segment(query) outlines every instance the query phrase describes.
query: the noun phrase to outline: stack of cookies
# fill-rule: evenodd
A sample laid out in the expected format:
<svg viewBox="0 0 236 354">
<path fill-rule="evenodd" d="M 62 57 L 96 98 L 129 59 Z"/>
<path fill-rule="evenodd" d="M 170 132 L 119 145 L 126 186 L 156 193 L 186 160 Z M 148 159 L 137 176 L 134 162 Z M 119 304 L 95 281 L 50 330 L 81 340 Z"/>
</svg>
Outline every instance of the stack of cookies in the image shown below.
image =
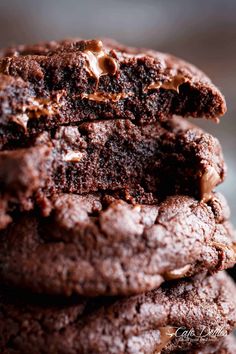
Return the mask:
<svg viewBox="0 0 236 354">
<path fill-rule="evenodd" d="M 109 40 L 81 40 L 77 39 L 4 49 L 0 53 L 0 282 L 0 352 L 6 354 L 99 354 L 215 353 L 236 354 L 236 345 L 231 334 L 236 323 L 235 285 L 223 270 L 234 266 L 236 245 L 235 234 L 229 220 L 229 209 L 223 196 L 213 190 L 224 180 L 226 167 L 218 140 L 190 123 L 185 117 L 203 117 L 216 121 L 226 112 L 225 99 L 206 75 L 192 65 L 172 56 L 154 51 L 128 48 Z"/>
</svg>

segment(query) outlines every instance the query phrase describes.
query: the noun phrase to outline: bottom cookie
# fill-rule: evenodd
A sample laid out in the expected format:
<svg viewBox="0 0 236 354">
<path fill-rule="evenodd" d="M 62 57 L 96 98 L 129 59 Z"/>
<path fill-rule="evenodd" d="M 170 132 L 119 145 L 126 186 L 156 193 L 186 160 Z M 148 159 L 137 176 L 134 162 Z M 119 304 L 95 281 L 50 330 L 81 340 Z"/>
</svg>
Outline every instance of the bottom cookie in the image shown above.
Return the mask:
<svg viewBox="0 0 236 354">
<path fill-rule="evenodd" d="M 195 349 L 211 343 L 211 347 L 234 329 L 236 322 L 236 303 L 233 295 L 236 289 L 234 284 L 226 274 L 222 272 L 214 276 L 205 278 L 199 276 L 191 279 L 164 284 L 161 288 L 142 294 L 118 300 L 101 298 L 96 300 L 92 299 L 71 298 L 66 300 L 36 296 L 28 297 L 1 289 L 0 306 L 0 348 L 4 354 L 94 354 L 125 354 L 182 353 L 182 351 L 201 354 Z"/>
</svg>

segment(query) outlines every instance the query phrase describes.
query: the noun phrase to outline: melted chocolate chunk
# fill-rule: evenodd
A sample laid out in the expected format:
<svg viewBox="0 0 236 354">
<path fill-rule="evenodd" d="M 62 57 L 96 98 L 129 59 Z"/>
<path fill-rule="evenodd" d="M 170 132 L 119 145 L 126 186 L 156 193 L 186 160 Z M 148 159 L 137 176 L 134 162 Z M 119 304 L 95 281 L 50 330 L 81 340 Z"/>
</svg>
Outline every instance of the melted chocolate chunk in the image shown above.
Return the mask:
<svg viewBox="0 0 236 354">
<path fill-rule="evenodd" d="M 92 101 L 101 102 L 111 102 L 109 101 L 117 102 L 122 99 L 126 98 L 131 95 L 127 94 L 129 93 L 110 93 L 97 92 L 93 92 L 95 93 L 88 94 L 86 93 L 82 94 L 82 98 L 84 98 Z"/>
<path fill-rule="evenodd" d="M 181 278 L 186 277 L 191 268 L 191 265 L 189 264 L 186 265 L 180 268 L 172 270 L 166 273 L 164 276 L 166 280 L 180 279 Z"/>
<path fill-rule="evenodd" d="M 161 88 L 168 90 L 174 90 L 178 92 L 179 94 L 179 87 L 183 84 L 189 81 L 188 78 L 185 77 L 181 75 L 176 75 L 178 76 L 174 76 L 168 80 L 169 81 L 151 83 L 145 90 L 145 91 L 158 89 Z"/>
<path fill-rule="evenodd" d="M 90 74 L 99 82 L 100 77 L 104 75 L 114 75 L 117 71 L 117 61 L 106 53 L 104 48 L 103 45 L 102 41 L 94 40 L 90 40 L 92 41 L 87 41 L 84 46 L 84 51 L 88 65 L 86 69 L 87 69 Z"/>
<path fill-rule="evenodd" d="M 202 175 L 200 179 L 200 183 L 201 197 L 204 201 L 208 201 L 210 200 L 212 195 L 211 193 L 213 188 L 218 184 L 221 179 L 214 167 L 211 166 L 210 165 Z"/>
</svg>

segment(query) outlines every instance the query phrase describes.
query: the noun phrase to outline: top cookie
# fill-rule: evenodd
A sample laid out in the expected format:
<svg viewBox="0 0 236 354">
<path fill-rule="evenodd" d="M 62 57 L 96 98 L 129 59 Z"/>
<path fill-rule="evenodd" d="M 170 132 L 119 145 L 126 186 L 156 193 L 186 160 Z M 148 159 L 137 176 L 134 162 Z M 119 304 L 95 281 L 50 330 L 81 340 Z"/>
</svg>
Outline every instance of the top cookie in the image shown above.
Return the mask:
<svg viewBox="0 0 236 354">
<path fill-rule="evenodd" d="M 175 114 L 183 116 L 204 117 L 215 120 L 226 112 L 225 100 L 219 91 L 205 74 L 192 65 L 170 55 L 148 50 L 144 50 L 125 47 L 110 40 L 75 40 L 77 39 L 29 46 L 21 46 L 4 50 L 0 53 L 2 57 L 0 61 L 0 135 L 7 135 L 11 136 L 22 130 L 22 120 L 28 133 L 59 125 L 97 119 L 125 118 L 141 122 L 165 119 Z"/>
</svg>

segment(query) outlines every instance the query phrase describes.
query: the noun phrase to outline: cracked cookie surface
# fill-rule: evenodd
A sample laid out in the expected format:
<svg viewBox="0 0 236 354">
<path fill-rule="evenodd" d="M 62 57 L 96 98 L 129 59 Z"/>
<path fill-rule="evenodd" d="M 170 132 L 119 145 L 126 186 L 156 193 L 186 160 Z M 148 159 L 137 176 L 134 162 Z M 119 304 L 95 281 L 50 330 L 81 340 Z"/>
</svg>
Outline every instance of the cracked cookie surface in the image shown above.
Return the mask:
<svg viewBox="0 0 236 354">
<path fill-rule="evenodd" d="M 112 194 L 92 194 L 83 196 L 64 194 L 51 201 L 53 206 L 50 216 L 45 218 L 29 213 L 21 214 L 4 230 L 0 234 L 0 276 L 3 283 L 25 288 L 42 293 L 69 295 L 76 293 L 87 296 L 108 295 L 128 295 L 142 292 L 158 287 L 165 279 L 176 279 L 203 272 L 210 273 L 231 267 L 235 262 L 235 234 L 229 222 L 229 210 L 223 197 L 216 193 L 207 204 L 186 196 L 175 196 L 166 198 L 163 202 L 151 205 L 128 203 Z"/>
</svg>

